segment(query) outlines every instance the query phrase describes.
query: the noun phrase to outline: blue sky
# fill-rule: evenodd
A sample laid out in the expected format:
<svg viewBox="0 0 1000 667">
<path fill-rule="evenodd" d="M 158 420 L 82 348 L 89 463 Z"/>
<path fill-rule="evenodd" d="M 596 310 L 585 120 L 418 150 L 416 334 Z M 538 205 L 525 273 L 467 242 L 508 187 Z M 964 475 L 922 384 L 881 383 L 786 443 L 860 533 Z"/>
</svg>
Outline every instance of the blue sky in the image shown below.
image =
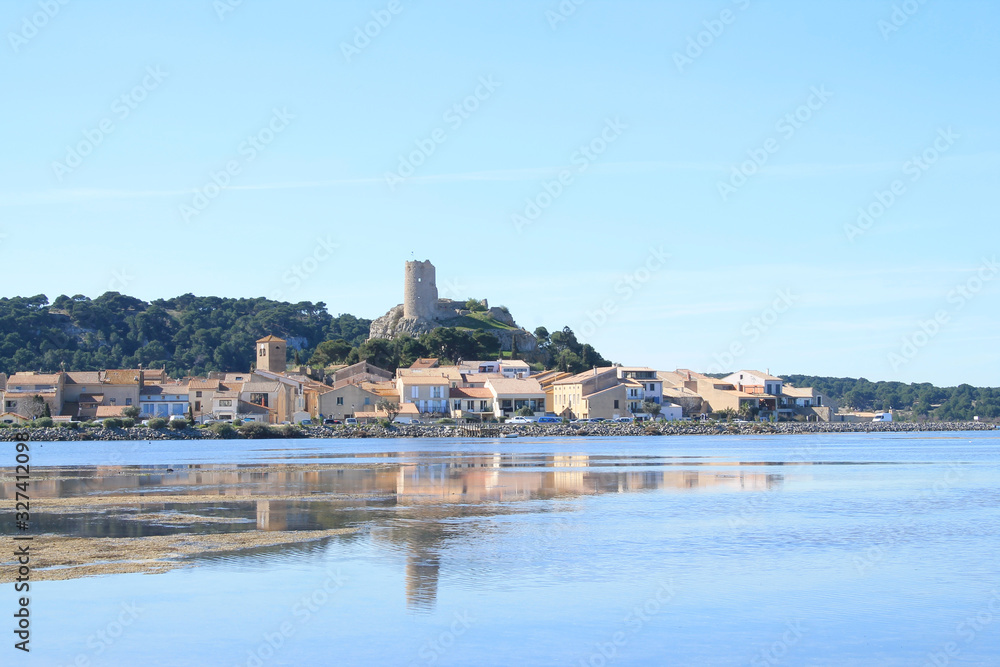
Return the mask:
<svg viewBox="0 0 1000 667">
<path fill-rule="evenodd" d="M 6 93 L 0 171 L 0 249 L 6 262 L 2 295 L 98 295 L 111 288 L 146 300 L 186 293 L 324 301 L 332 312 L 375 318 L 402 300 L 403 261 L 412 258 L 433 260 L 442 296 L 486 298 L 509 307 L 521 326 L 570 327 L 609 358 L 625 363 L 712 371 L 738 369 L 998 386 L 997 241 L 999 7 L 995 2 L 793 2 L 789 1 L 645 2 L 287 2 L 191 0 L 172 2 L 17 0 L 0 7 L 0 84 Z"/>
</svg>

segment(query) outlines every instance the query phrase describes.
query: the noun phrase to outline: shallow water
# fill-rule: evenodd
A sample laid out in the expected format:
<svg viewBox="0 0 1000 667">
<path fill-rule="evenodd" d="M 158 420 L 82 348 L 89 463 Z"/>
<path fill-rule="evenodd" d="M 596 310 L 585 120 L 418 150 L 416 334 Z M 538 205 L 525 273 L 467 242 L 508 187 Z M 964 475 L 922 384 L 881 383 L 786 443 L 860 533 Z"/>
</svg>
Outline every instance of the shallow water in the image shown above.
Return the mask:
<svg viewBox="0 0 1000 667">
<path fill-rule="evenodd" d="M 249 530 L 304 530 L 360 526 L 363 532 L 323 541 L 194 559 L 188 567 L 157 575 L 116 575 L 32 584 L 33 649 L 28 664 L 256 664 L 611 665 L 646 664 L 999 664 L 1000 652 L 1000 439 L 989 433 L 847 434 L 752 437 L 667 437 L 510 440 L 335 440 L 100 443 L 32 443 L 33 497 L 85 499 L 142 493 L 212 496 L 210 503 L 150 503 L 127 511 L 88 506 L 71 514 L 36 500 L 33 517 L 44 531 L 83 536 L 123 536 Z M 2 521 L 9 535 L 12 501 L 4 499 Z M 9 583 L 0 599 L 13 610 L 15 594 Z M 253 498 L 293 495 L 289 501 Z"/>
</svg>

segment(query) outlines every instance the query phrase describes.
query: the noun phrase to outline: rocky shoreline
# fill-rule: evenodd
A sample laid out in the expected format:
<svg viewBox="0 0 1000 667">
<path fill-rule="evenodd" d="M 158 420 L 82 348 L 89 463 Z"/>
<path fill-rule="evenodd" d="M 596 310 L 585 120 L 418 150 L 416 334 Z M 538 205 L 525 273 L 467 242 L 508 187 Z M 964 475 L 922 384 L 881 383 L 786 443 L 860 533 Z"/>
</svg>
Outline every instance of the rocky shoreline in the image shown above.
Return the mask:
<svg viewBox="0 0 1000 667">
<path fill-rule="evenodd" d="M 816 423 L 789 422 L 736 424 L 731 423 L 669 422 L 656 425 L 609 423 L 497 425 L 477 437 L 494 438 L 502 434 L 515 434 L 519 437 L 584 437 L 703 435 L 782 435 L 828 433 L 940 432 L 949 431 L 988 431 L 998 429 L 997 425 L 978 422 L 939 422 L 917 423 L 908 422 Z M 244 439 L 239 434 L 226 439 L 208 428 L 152 429 L 147 427 L 70 429 L 57 428 L 0 429 L 0 441 L 76 441 L 195 440 Z M 398 425 L 388 428 L 377 425 L 293 427 L 293 437 L 326 439 L 343 438 L 363 438 L 476 437 L 474 433 L 460 425 Z M 277 426 L 272 438 L 288 437 Z"/>
</svg>

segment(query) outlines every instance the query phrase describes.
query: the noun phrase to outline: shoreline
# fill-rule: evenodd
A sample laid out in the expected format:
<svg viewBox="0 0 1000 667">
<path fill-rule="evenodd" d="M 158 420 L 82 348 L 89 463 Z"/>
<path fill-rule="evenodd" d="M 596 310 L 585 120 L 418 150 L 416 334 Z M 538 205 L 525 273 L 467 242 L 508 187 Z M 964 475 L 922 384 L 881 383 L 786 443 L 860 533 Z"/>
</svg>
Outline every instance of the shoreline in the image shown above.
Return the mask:
<svg viewBox="0 0 1000 667">
<path fill-rule="evenodd" d="M 516 434 L 520 437 L 615 437 L 701 435 L 787 435 L 829 433 L 889 433 L 997 430 L 997 425 L 983 422 L 866 422 L 856 423 L 834 422 L 755 422 L 747 424 L 686 422 L 675 421 L 652 424 L 623 424 L 611 422 L 602 423 L 541 425 L 537 424 L 496 425 L 496 434 Z M 30 441 L 45 442 L 78 441 L 222 440 L 246 440 L 242 437 L 222 438 L 209 429 L 153 429 L 146 427 L 74 429 L 54 427 L 48 428 L 0 429 L 0 441 Z M 378 425 L 300 426 L 301 435 L 288 439 L 417 438 L 467 438 L 496 439 L 496 435 L 478 436 L 464 433 L 461 425 L 397 425 L 387 428 Z M 284 439 L 276 432 L 273 437 L 264 439 Z"/>
</svg>

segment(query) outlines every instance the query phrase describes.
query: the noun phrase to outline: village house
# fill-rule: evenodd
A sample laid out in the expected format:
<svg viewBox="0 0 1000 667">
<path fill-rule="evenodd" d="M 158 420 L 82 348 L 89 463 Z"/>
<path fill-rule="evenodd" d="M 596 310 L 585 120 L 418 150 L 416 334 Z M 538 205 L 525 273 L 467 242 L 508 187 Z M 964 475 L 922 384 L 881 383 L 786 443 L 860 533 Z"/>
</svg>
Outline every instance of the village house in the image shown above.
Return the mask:
<svg viewBox="0 0 1000 667">
<path fill-rule="evenodd" d="M 443 415 L 449 413 L 449 398 L 452 382 L 449 378 L 439 375 L 410 375 L 398 377 L 396 383 L 398 394 L 398 401 L 401 406 L 406 403 L 414 403 L 421 414 L 439 414 Z"/>
<path fill-rule="evenodd" d="M 546 410 L 545 392 L 537 381 L 532 379 L 513 379 L 502 377 L 488 379 L 485 384 L 485 389 L 489 390 L 493 397 L 494 413 L 496 417 L 513 417 L 518 410 L 526 408 L 535 416 L 544 415 Z"/>
</svg>

